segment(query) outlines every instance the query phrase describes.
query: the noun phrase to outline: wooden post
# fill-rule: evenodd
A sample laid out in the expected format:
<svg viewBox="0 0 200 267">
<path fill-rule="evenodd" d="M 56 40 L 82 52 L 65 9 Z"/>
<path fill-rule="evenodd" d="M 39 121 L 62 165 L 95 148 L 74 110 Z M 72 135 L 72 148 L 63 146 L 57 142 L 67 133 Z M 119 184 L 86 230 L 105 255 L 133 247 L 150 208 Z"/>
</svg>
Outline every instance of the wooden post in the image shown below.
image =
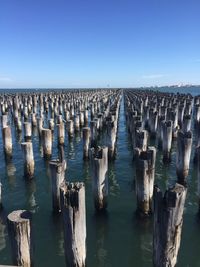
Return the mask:
<svg viewBox="0 0 200 267">
<path fill-rule="evenodd" d="M 108 153 L 109 159 L 114 159 L 115 157 L 116 149 L 115 144 L 116 146 L 116 125 L 114 119 L 113 121 L 111 120 L 110 122 L 110 119 L 107 123 L 107 139 L 108 149 Z"/>
<path fill-rule="evenodd" d="M 32 113 L 31 115 L 32 119 L 32 126 L 35 127 L 37 126 L 37 122 L 36 113 Z"/>
<path fill-rule="evenodd" d="M 93 120 L 94 121 L 90 121 L 91 136 L 91 145 L 92 147 L 96 147 L 97 145 L 97 129 L 96 125 L 97 127 L 97 122 Z"/>
<path fill-rule="evenodd" d="M 67 123 L 68 137 L 71 138 L 74 136 L 74 124 L 73 120 L 68 120 Z"/>
<path fill-rule="evenodd" d="M 80 129 L 80 119 L 79 114 L 76 114 L 75 118 L 74 119 L 74 124 L 75 130 L 77 133 Z"/>
<path fill-rule="evenodd" d="M 108 168 L 108 148 L 106 147 L 96 147 L 98 148 L 93 148 L 91 149 L 92 163 L 92 182 L 93 192 L 94 204 L 97 211 L 101 210 L 106 209 L 107 205 L 108 189 L 108 179 L 106 175 Z"/>
<path fill-rule="evenodd" d="M 52 131 L 54 131 L 54 119 L 52 118 L 50 119 L 49 120 L 49 129 Z"/>
<path fill-rule="evenodd" d="M 44 157 L 46 158 L 50 158 L 52 154 L 52 133 L 50 129 L 42 129 L 42 137 L 43 141 L 42 139 L 43 149 Z"/>
<path fill-rule="evenodd" d="M 24 122 L 24 134 L 25 142 L 31 141 L 31 137 L 32 133 L 31 123 L 27 122 Z"/>
<path fill-rule="evenodd" d="M 33 249 L 32 232 L 31 217 L 31 213 L 27 211 L 23 210 L 18 210 L 10 213 L 7 218 L 8 222 L 8 228 L 12 251 L 13 264 L 24 267 L 32 267 L 33 265 Z"/>
<path fill-rule="evenodd" d="M 4 146 L 4 151 L 7 158 L 11 158 L 12 156 L 12 139 L 11 128 L 10 126 L 6 126 L 4 129 L 3 127 L 2 134 Z"/>
<path fill-rule="evenodd" d="M 167 121 L 163 123 L 162 126 L 163 137 L 162 144 L 163 158 L 163 162 L 170 162 L 171 160 L 171 153 L 172 137 L 172 125 L 173 125 L 172 121 Z"/>
<path fill-rule="evenodd" d="M 60 187 L 61 208 L 63 220 L 64 232 L 64 247 L 65 251 L 66 265 L 70 267 L 85 267 L 86 255 L 86 221 L 85 198 L 85 187 L 83 183 L 67 183 L 64 181 Z"/>
<path fill-rule="evenodd" d="M 4 114 L 3 116 L 2 114 L 1 121 L 2 125 L 2 129 L 8 126 L 9 125 L 8 120 L 8 115 Z"/>
<path fill-rule="evenodd" d="M 65 178 L 65 167 L 63 163 L 58 160 L 53 160 L 49 162 L 50 170 L 51 181 L 52 187 L 52 203 L 53 211 L 56 212 L 60 212 L 61 208 L 60 205 L 60 186 L 63 181 Z"/>
<path fill-rule="evenodd" d="M 135 137 L 135 147 L 139 148 L 141 151 L 145 151 L 147 150 L 148 140 L 148 131 L 144 130 L 136 130 Z M 135 154 L 136 150 L 134 148 L 133 153 L 133 160 L 134 160 L 136 156 Z"/>
<path fill-rule="evenodd" d="M 155 170 L 156 152 L 156 148 L 154 147 L 150 147 L 145 151 L 139 151 L 138 155 L 136 152 L 136 185 L 137 207 L 137 212 L 141 215 L 147 215 L 151 214 L 152 210 L 152 203 L 153 191 L 155 175 Z"/>
<path fill-rule="evenodd" d="M 174 267 L 177 261 L 177 257 L 180 245 L 183 220 L 183 213 L 186 195 L 187 191 L 185 187 L 177 183 L 175 186 L 171 188 L 166 191 L 164 197 L 163 197 L 162 193 L 158 187 L 154 187 L 154 220 L 153 243 L 153 262 L 155 267 Z"/>
<path fill-rule="evenodd" d="M 187 115 L 189 114 L 185 115 L 184 115 L 183 119 L 182 130 L 183 132 L 187 132 L 191 130 L 191 115 Z"/>
<path fill-rule="evenodd" d="M 32 142 L 24 142 L 21 144 L 24 155 L 24 175 L 25 177 L 31 179 L 29 178 L 33 178 L 34 174 L 34 165 L 35 167 L 34 158 L 33 151 Z"/>
<path fill-rule="evenodd" d="M 196 151 L 196 156 L 197 170 L 197 174 L 198 190 L 198 194 L 199 210 L 199 215 L 200 213 L 200 146 L 199 146 L 195 148 L 197 149 L 196 150 L 195 153 Z"/>
<path fill-rule="evenodd" d="M 63 145 L 65 140 L 65 129 L 63 121 L 62 123 L 58 124 L 57 123 L 58 137 L 58 143 L 59 145 Z"/>
<path fill-rule="evenodd" d="M 83 159 L 87 159 L 89 158 L 89 154 L 90 138 L 90 128 L 88 127 L 84 127 L 83 130 Z"/>
<path fill-rule="evenodd" d="M 181 131 L 178 132 L 177 144 L 176 163 L 176 171 L 179 183 L 184 184 L 185 184 L 185 180 L 188 175 L 189 171 L 190 158 L 191 154 L 192 144 L 192 134 L 190 131 L 185 133 L 184 133 Z"/>
</svg>

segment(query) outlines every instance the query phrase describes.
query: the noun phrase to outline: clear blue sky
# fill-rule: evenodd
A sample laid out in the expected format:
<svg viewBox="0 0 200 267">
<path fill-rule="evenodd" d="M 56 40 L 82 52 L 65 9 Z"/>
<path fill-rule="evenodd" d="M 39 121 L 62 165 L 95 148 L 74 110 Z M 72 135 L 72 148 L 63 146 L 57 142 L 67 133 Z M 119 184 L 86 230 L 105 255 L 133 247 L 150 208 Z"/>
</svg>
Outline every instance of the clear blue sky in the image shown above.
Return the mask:
<svg viewBox="0 0 200 267">
<path fill-rule="evenodd" d="M 186 0 L 88 0 L 0 0 L 0 88 L 21 87 L 108 87 L 126 87 L 160 85 L 184 83 L 200 84 L 200 0 Z"/>
</svg>

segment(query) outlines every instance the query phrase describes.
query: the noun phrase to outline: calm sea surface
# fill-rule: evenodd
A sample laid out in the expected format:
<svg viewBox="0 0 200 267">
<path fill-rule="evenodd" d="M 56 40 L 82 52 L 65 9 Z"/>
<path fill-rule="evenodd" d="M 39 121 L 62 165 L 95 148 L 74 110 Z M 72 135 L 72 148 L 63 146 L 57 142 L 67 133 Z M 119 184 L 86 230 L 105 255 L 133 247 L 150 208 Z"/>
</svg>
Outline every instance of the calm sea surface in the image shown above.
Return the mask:
<svg viewBox="0 0 200 267">
<path fill-rule="evenodd" d="M 136 200 L 134 186 L 135 167 L 132 161 L 132 149 L 128 133 L 126 128 L 124 112 L 124 103 L 122 99 L 120 113 L 117 144 L 117 158 L 114 162 L 109 164 L 109 189 L 108 210 L 106 214 L 100 216 L 95 214 L 91 192 L 91 175 L 89 163 L 84 163 L 82 159 L 82 142 L 81 133 L 74 138 L 73 141 L 69 142 L 67 136 L 65 142 L 65 152 L 68 162 L 68 168 L 66 174 L 66 179 L 72 181 L 84 181 L 86 185 L 87 227 L 87 266 L 90 267 L 152 267 L 152 217 L 144 221 L 138 219 L 135 214 L 136 206 Z M 65 266 L 63 246 L 63 234 L 61 217 L 52 214 L 51 195 L 51 186 L 48 168 L 48 163 L 43 159 L 37 132 L 34 133 L 32 138 L 34 150 L 35 164 L 35 178 L 31 181 L 27 182 L 23 177 L 23 161 L 20 144 L 23 139 L 23 132 L 21 136 L 17 135 L 13 126 L 13 157 L 12 161 L 6 164 L 4 157 L 1 130 L 0 133 L 0 179 L 3 186 L 3 198 L 4 210 L 0 215 L 0 264 L 12 264 L 10 245 L 5 220 L 7 214 L 12 211 L 18 209 L 29 209 L 33 214 L 33 222 L 35 247 L 34 258 L 36 267 L 46 267 Z M 197 215 L 198 207 L 196 170 L 192 162 L 190 163 L 190 171 L 188 179 L 188 191 L 184 215 L 184 219 L 181 244 L 177 267 L 200 267 L 200 220 Z M 156 164 L 156 183 L 164 190 L 176 181 L 175 165 L 176 151 L 176 144 L 174 141 L 172 153 L 172 162 L 167 166 L 163 165 L 162 160 L 162 153 L 158 150 Z M 176 88 L 177 92 L 190 93 L 194 95 L 200 94 L 200 88 Z M 58 156 L 57 142 L 54 141 L 53 154 L 54 159 Z M 176 92 L 173 88 L 167 91 Z"/>
</svg>

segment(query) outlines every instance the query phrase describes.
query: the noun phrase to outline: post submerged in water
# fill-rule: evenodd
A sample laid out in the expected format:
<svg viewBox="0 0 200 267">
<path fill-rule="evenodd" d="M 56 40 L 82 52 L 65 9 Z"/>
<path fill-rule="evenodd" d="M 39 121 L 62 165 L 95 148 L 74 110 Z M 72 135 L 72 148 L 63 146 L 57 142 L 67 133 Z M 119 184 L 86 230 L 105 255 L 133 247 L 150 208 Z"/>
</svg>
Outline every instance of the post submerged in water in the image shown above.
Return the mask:
<svg viewBox="0 0 200 267">
<path fill-rule="evenodd" d="M 85 187 L 83 183 L 67 183 L 64 181 L 60 186 L 60 193 L 61 209 L 63 221 L 64 233 L 64 247 L 65 253 L 66 265 L 70 267 L 85 267 L 86 263 L 86 220 L 85 197 Z"/>
<path fill-rule="evenodd" d="M 155 185 L 154 192 L 154 219 L 153 242 L 153 262 L 155 267 L 174 267 L 177 262 L 177 258 L 181 240 L 181 235 L 183 220 L 183 214 L 186 195 L 187 190 L 183 185 L 177 184 L 171 188 L 166 191 L 164 197 L 162 193 L 159 188 Z"/>
<path fill-rule="evenodd" d="M 108 147 L 96 147 L 98 148 L 93 148 L 91 149 L 92 165 L 92 184 L 93 192 L 94 204 L 97 211 L 103 210 L 106 209 L 107 205 L 108 189 L 108 179 L 106 175 L 108 168 Z"/>
<path fill-rule="evenodd" d="M 12 252 L 13 264 L 24 267 L 32 267 L 33 265 L 33 247 L 32 232 L 31 213 L 27 211 L 23 210 L 17 210 L 10 213 L 7 218 L 8 224 L 8 229 Z"/>
</svg>

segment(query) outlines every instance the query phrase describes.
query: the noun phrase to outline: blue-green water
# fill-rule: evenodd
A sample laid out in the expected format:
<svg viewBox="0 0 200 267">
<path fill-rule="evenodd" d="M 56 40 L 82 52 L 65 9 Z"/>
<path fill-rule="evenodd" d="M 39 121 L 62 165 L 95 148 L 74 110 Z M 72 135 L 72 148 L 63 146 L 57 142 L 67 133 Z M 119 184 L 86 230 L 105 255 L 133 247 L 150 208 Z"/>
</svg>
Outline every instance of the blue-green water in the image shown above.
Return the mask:
<svg viewBox="0 0 200 267">
<path fill-rule="evenodd" d="M 86 185 L 87 229 L 87 266 L 92 267 L 129 267 L 133 266 L 138 267 L 152 267 L 152 217 L 144 221 L 138 219 L 135 214 L 136 206 L 136 199 L 134 189 L 134 164 L 132 161 L 132 150 L 130 140 L 126 128 L 124 112 L 124 104 L 122 100 L 120 111 L 117 145 L 117 158 L 114 162 L 109 164 L 109 190 L 108 209 L 107 214 L 99 216 L 95 214 L 91 190 L 91 176 L 89 163 L 84 163 L 82 159 L 82 140 L 80 134 L 70 142 L 66 136 L 65 143 L 65 153 L 68 160 L 68 168 L 66 174 L 66 179 L 72 181 L 84 181 Z M 13 159 L 7 165 L 4 158 L 1 131 L 0 132 L 0 177 L 3 187 L 3 198 L 4 210 L 1 214 L 0 229 L 0 264 L 12 264 L 11 253 L 5 221 L 6 214 L 16 209 L 27 209 L 32 211 L 33 215 L 33 222 L 35 247 L 34 254 L 35 266 L 42 267 L 65 266 L 63 246 L 63 239 L 62 222 L 61 217 L 52 214 L 51 195 L 51 186 L 48 171 L 48 165 L 41 156 L 41 151 L 37 132 L 33 137 L 33 142 L 35 162 L 35 179 L 27 183 L 23 177 L 23 162 L 21 150 L 20 139 L 16 134 L 13 126 Z M 178 259 L 177 267 L 196 267 L 200 266 L 200 221 L 197 215 L 198 207 L 196 171 L 192 162 L 190 163 L 190 173 L 188 179 L 188 191 L 184 216 L 181 246 Z M 163 165 L 162 158 L 162 153 L 158 150 L 156 164 L 156 182 L 164 189 L 170 184 L 176 182 L 175 163 L 175 159 L 176 143 L 173 144 L 172 161 L 169 166 Z M 57 142 L 54 141 L 53 153 L 53 157 L 57 157 L 58 153 L 57 146 Z M 196 87 L 191 93 L 196 94 L 200 94 Z M 183 88 L 184 93 L 191 89 Z"/>
</svg>

